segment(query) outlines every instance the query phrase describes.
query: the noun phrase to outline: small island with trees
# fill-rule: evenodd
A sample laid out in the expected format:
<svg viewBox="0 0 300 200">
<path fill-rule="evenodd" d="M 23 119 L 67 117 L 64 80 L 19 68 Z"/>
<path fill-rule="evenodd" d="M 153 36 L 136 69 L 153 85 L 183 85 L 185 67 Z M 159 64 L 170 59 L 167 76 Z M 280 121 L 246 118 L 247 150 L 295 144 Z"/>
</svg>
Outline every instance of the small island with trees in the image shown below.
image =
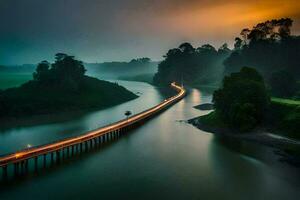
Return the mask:
<svg viewBox="0 0 300 200">
<path fill-rule="evenodd" d="M 76 111 L 84 111 L 100 109 L 118 104 L 137 98 L 138 96 L 116 83 L 100 80 L 85 75 L 86 70 L 81 61 L 77 60 L 72 56 L 58 52 L 55 57 L 55 62 L 51 64 L 47 61 L 43 61 L 37 65 L 36 71 L 33 74 L 33 79 L 21 85 L 20 87 L 10 88 L 4 90 L 0 90 L 0 118 L 3 125 L 12 121 L 16 121 L 35 116 L 64 113 Z"/>
</svg>

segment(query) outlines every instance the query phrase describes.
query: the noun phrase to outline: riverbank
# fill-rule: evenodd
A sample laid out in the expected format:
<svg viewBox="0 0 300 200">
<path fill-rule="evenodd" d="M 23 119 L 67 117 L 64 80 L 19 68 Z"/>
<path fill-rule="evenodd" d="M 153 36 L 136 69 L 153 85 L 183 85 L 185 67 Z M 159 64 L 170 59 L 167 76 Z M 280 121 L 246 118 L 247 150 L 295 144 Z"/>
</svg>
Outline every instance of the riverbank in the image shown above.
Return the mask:
<svg viewBox="0 0 300 200">
<path fill-rule="evenodd" d="M 59 86 L 54 85 L 42 85 L 35 81 L 30 81 L 17 88 L 11 88 L 0 92 L 0 117 L 1 121 L 0 128 L 6 128 L 20 126 L 33 125 L 47 123 L 51 123 L 51 121 L 56 119 L 63 120 L 69 119 L 70 117 L 77 116 L 87 112 L 99 110 L 113 106 L 138 98 L 136 94 L 117 84 L 86 76 L 84 76 L 79 84 L 78 89 L 74 90 L 69 89 L 65 89 Z"/>
<path fill-rule="evenodd" d="M 103 199 L 198 199 L 226 199 L 235 200 L 244 199 L 246 195 L 256 199 L 265 199 L 280 200 L 286 197 L 297 197 L 300 193 L 299 189 L 300 177 L 297 173 L 298 169 L 284 163 L 278 165 L 271 163 L 267 165 L 245 156 L 241 156 L 215 139 L 212 134 L 207 134 L 186 123 L 178 123 L 177 120 L 193 118 L 201 113 L 206 114 L 208 112 L 195 110 L 193 106 L 210 101 L 210 96 L 196 89 L 191 89 L 189 94 L 183 100 L 137 129 L 113 143 L 103 146 L 87 155 L 79 155 L 50 169 L 40 170 L 38 176 L 34 175 L 1 187 L 0 199 L 29 199 L 33 197 L 42 198 L 47 194 L 49 199 L 83 199 L 87 197 L 98 198 L 100 193 Z M 135 93 L 140 92 L 141 96 L 135 100 L 97 112 L 93 112 L 77 119 L 62 123 L 20 128 L 5 131 L 0 136 L 0 154 L 6 154 L 17 150 L 28 145 L 34 146 L 78 135 L 82 133 L 124 118 L 124 111 L 129 110 L 136 113 L 154 106 L 165 98 L 157 89 L 151 85 L 138 82 L 131 82 L 121 81 L 117 82 Z M 257 145 L 251 145 L 249 152 L 252 156 L 261 159 L 268 157 L 269 148 L 261 148 Z M 226 184 L 225 190 L 220 190 L 224 185 L 224 180 L 230 180 L 230 184 Z M 50 192 L 56 188 L 65 188 L 59 192 Z M 47 161 L 51 161 L 49 156 Z"/>
<path fill-rule="evenodd" d="M 269 132 L 270 127 L 259 127 L 254 130 L 250 132 L 245 133 L 241 133 L 231 129 L 224 123 L 219 118 L 214 111 L 213 111 L 208 114 L 188 120 L 188 123 L 191 124 L 199 129 L 204 131 L 209 132 L 220 138 L 244 141 L 254 142 L 259 144 L 268 146 L 273 148 L 278 149 L 283 158 L 283 160 L 296 166 L 300 168 L 300 141 L 295 139 L 280 135 Z"/>
</svg>

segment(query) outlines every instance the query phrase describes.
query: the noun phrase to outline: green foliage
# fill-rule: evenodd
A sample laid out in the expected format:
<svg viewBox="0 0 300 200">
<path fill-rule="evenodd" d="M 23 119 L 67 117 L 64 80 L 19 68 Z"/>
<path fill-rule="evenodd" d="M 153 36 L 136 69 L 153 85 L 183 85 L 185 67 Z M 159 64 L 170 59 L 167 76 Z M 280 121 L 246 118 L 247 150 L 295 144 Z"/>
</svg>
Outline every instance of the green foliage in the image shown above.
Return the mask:
<svg viewBox="0 0 300 200">
<path fill-rule="evenodd" d="M 9 73 L 4 72 L 0 72 L 0 89 L 7 89 L 7 88 L 19 86 L 31 79 L 31 73 L 21 73 L 7 72 Z"/>
<path fill-rule="evenodd" d="M 62 89 L 68 90 L 72 90 L 76 91 L 78 88 L 83 78 L 86 71 L 81 61 L 74 59 L 74 57 L 63 53 L 59 53 L 55 55 L 55 62 L 51 65 L 47 61 L 43 61 L 37 65 L 36 71 L 33 74 L 34 81 L 38 83 L 35 83 L 44 87 L 50 86 L 51 87 L 56 87 Z"/>
<path fill-rule="evenodd" d="M 270 81 L 270 83 L 272 95 L 279 97 L 289 97 L 293 96 L 296 92 L 297 88 L 297 84 L 296 80 L 292 74 L 284 70 L 280 70 L 282 71 L 274 72 L 272 75 Z"/>
<path fill-rule="evenodd" d="M 299 56 L 300 48 L 300 37 L 291 35 L 292 20 L 288 18 L 283 19 L 272 20 L 261 23 L 258 24 L 251 29 L 246 28 L 241 31 L 241 38 L 236 38 L 235 49 L 233 53 L 224 61 L 225 69 L 225 73 L 229 74 L 233 72 L 237 72 L 244 66 L 251 66 L 261 73 L 271 88 L 272 94 L 277 96 L 288 97 L 295 95 L 295 91 L 296 81 L 300 80 Z"/>
<path fill-rule="evenodd" d="M 200 122 L 201 123 L 206 126 L 218 128 L 227 128 L 227 126 L 218 114 L 217 112 L 213 111 L 206 115 L 200 116 L 198 119 Z"/>
<path fill-rule="evenodd" d="M 264 120 L 264 115 L 269 104 L 269 97 L 267 93 L 263 78 L 254 68 L 243 67 L 240 72 L 234 73 L 224 78 L 222 87 L 214 92 L 213 97 L 214 106 L 217 112 L 224 121 L 231 127 L 240 131 L 249 131 L 254 128 Z"/>
<path fill-rule="evenodd" d="M 272 102 L 274 102 L 283 104 L 292 105 L 299 105 L 300 107 L 300 100 L 295 100 L 289 99 L 277 98 L 273 97 L 271 98 Z"/>
<path fill-rule="evenodd" d="M 17 88 L 10 88 L 0 92 L 0 118 L 4 119 L 15 118 L 40 114 L 46 114 L 73 111 L 76 110 L 85 110 L 95 108 L 101 108 L 114 105 L 136 98 L 137 96 L 119 85 L 89 77 L 84 75 L 85 69 L 81 62 L 65 54 L 57 54 L 55 63 L 51 65 L 47 62 L 43 61 L 37 67 L 36 71 L 33 75 L 34 79 L 29 81 Z"/>
<path fill-rule="evenodd" d="M 300 139 L 300 133 L 299 135 L 300 125 L 300 103 L 296 103 L 295 101 L 282 100 L 275 99 L 274 101 L 272 98 L 272 102 L 269 109 L 267 117 L 266 124 L 270 127 L 271 131 L 280 134 L 293 138 Z"/>
<path fill-rule="evenodd" d="M 179 82 L 183 81 L 186 84 L 191 85 L 195 85 L 213 83 L 218 82 L 223 75 L 223 60 L 231 53 L 226 44 L 222 46 L 217 50 L 212 46 L 208 44 L 195 49 L 191 44 L 187 43 L 182 43 L 178 48 L 170 49 L 164 57 L 165 59 L 160 63 L 158 67 L 158 71 L 155 75 L 153 80 L 154 84 L 159 85 L 167 85 L 174 81 Z"/>
</svg>

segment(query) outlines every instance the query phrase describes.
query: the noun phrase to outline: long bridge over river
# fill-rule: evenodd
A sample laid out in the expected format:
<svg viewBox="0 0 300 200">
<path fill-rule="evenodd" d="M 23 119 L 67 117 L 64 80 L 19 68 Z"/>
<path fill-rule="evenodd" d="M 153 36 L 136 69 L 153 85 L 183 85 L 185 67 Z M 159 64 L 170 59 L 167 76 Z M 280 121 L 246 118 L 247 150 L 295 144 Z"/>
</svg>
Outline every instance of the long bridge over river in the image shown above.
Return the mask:
<svg viewBox="0 0 300 200">
<path fill-rule="evenodd" d="M 8 173 L 8 169 L 11 165 L 13 168 L 13 172 L 15 176 L 29 172 L 29 161 L 33 162 L 34 170 L 37 171 L 39 163 L 38 161 L 42 159 L 43 166 L 46 167 L 47 163 L 47 157 L 50 157 L 51 164 L 59 163 L 63 156 L 68 157 L 86 151 L 90 148 L 95 148 L 104 143 L 114 140 L 127 132 L 127 131 L 140 125 L 150 118 L 161 112 L 183 98 L 186 93 L 185 89 L 181 86 L 171 83 L 171 87 L 177 91 L 176 95 L 164 100 L 164 101 L 149 109 L 128 118 L 86 133 L 82 135 L 57 141 L 52 143 L 29 148 L 11 154 L 0 156 L 0 166 L 2 169 L 2 175 L 3 179 L 7 179 Z"/>
</svg>

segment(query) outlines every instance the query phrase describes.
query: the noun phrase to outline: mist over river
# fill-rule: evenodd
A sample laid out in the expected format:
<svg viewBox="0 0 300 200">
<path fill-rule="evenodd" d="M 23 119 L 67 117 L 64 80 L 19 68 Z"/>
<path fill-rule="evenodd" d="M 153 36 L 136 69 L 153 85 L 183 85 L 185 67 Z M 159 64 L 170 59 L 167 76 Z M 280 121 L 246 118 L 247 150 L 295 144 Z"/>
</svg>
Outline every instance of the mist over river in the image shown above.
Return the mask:
<svg viewBox="0 0 300 200">
<path fill-rule="evenodd" d="M 209 112 L 193 109 L 193 106 L 211 102 L 211 93 L 203 90 L 190 89 L 187 97 L 125 136 L 95 151 L 69 159 L 59 165 L 43 170 L 37 174 L 32 174 L 20 179 L 11 181 L 5 185 L 0 185 L 0 199 L 123 199 L 255 199 L 297 199 L 300 194 L 300 174 L 298 169 L 285 163 L 280 162 L 278 157 L 271 148 L 245 142 L 232 145 L 225 144 L 211 134 L 197 129 L 181 120 L 186 120 Z M 151 107 L 162 101 L 165 97 L 154 87 L 148 84 L 138 82 L 116 81 L 121 85 L 138 94 L 140 98 L 100 111 L 96 111 L 76 117 L 68 121 L 25 127 L 6 129 L 0 131 L 0 154 L 6 154 L 24 148 L 28 145 L 39 145 L 77 135 L 124 118 L 124 111 L 131 110 L 134 114 Z"/>
</svg>

